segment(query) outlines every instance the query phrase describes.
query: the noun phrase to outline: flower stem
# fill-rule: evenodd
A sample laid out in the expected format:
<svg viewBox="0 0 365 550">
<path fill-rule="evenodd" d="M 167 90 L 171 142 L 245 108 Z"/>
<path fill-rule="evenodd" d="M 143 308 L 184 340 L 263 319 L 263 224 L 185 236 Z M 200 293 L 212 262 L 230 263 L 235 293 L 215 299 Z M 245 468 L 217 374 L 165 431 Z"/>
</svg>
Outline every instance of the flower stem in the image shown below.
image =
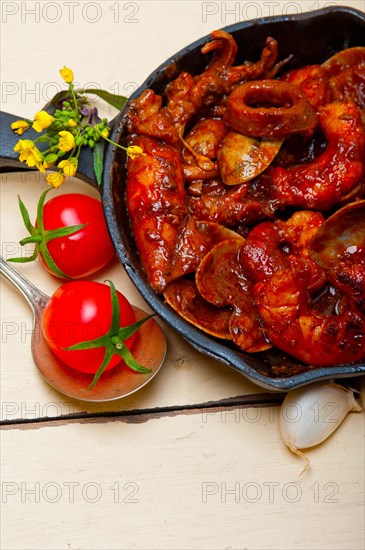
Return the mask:
<svg viewBox="0 0 365 550">
<path fill-rule="evenodd" d="M 78 116 L 79 113 L 79 109 L 76 96 L 74 89 L 73 83 L 70 83 L 69 85 L 69 89 L 71 93 L 74 103 L 75 106 L 75 110 Z"/>
<path fill-rule="evenodd" d="M 127 151 L 127 147 L 120 145 L 106 137 L 104 137 L 100 131 L 95 127 L 92 128 L 102 137 L 102 138 L 110 143 L 115 146 L 125 151 Z"/>
</svg>

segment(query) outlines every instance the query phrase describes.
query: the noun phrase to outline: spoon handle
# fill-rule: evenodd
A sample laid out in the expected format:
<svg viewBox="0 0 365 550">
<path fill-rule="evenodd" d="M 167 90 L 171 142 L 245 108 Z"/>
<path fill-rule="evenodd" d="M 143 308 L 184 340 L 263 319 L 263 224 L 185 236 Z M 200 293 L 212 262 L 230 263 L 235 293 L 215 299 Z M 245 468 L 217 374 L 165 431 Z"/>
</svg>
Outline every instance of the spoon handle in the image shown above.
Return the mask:
<svg viewBox="0 0 365 550">
<path fill-rule="evenodd" d="M 42 311 L 49 300 L 48 296 L 42 292 L 36 287 L 18 271 L 14 268 L 0 256 L 0 273 L 4 276 L 24 295 L 31 307 L 34 313 L 39 313 Z"/>
</svg>

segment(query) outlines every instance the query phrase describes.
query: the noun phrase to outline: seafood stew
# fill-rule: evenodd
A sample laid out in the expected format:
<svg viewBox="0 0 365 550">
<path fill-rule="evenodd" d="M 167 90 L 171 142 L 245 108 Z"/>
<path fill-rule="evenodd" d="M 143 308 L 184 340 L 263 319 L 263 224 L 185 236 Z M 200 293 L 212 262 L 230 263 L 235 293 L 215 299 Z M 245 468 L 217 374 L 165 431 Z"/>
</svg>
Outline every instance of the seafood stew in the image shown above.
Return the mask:
<svg viewBox="0 0 365 550">
<path fill-rule="evenodd" d="M 143 284 L 142 293 L 162 317 L 173 325 L 196 347 L 226 362 L 265 386 L 277 388 L 289 388 L 288 379 L 295 380 L 296 384 L 304 383 L 312 378 L 303 376 L 313 370 L 316 360 L 318 364 L 318 378 L 330 375 L 321 365 L 342 365 L 332 368 L 333 375 L 354 373 L 363 360 L 362 349 L 348 361 L 342 360 L 357 345 L 358 329 L 362 322 L 361 296 L 351 297 L 356 303 L 356 314 L 343 322 L 354 327 L 347 350 L 334 361 L 331 357 L 324 363 L 314 357 L 295 356 L 282 346 L 283 353 L 272 346 L 275 336 L 266 337 L 270 329 L 262 330 L 262 320 L 264 316 L 268 325 L 277 326 L 276 318 L 269 321 L 264 311 L 267 306 L 267 296 L 272 294 L 269 281 L 274 272 L 266 273 L 262 266 L 257 268 L 252 261 L 259 245 L 273 251 L 270 257 L 271 269 L 284 279 L 274 283 L 280 286 L 287 279 L 297 282 L 299 273 L 305 273 L 301 281 L 302 287 L 317 291 L 316 308 L 331 308 L 328 297 L 321 296 L 323 281 L 323 269 L 312 259 L 309 243 L 318 227 L 323 224 L 330 208 L 339 208 L 343 199 L 357 200 L 361 195 L 361 189 L 357 188 L 363 173 L 363 128 L 359 119 L 359 109 L 348 102 L 325 102 L 323 108 L 325 115 L 320 113 L 317 105 L 305 106 L 306 127 L 297 130 L 310 134 L 320 117 L 324 136 L 312 147 L 317 153 L 305 152 L 312 165 L 328 151 L 325 142 L 331 130 L 338 140 L 343 129 L 354 137 L 340 142 L 341 150 L 350 143 L 357 151 L 344 172 L 349 175 L 340 191 L 335 183 L 336 192 L 320 192 L 314 197 L 310 192 L 310 204 L 306 195 L 307 183 L 294 187 L 288 186 L 287 172 L 302 166 L 290 167 L 291 150 L 282 148 L 283 135 L 257 135 L 257 128 L 244 129 L 249 136 L 234 128 L 236 115 L 233 108 L 233 126 L 228 128 L 219 111 L 224 109 L 223 101 L 202 105 L 190 103 L 181 116 L 181 103 L 178 95 L 183 87 L 178 77 L 175 91 L 170 84 L 170 103 L 176 119 L 174 130 L 170 125 L 158 94 L 162 71 L 156 77 L 155 90 L 142 94 L 142 100 L 133 102 L 132 116 L 139 110 L 133 138 L 146 152 L 146 156 L 132 161 L 129 174 L 141 174 L 145 160 L 153 164 L 152 173 L 161 175 L 160 185 L 152 188 L 152 195 L 164 184 L 168 194 L 168 223 L 164 226 L 170 234 L 166 242 L 172 244 L 170 249 L 156 247 L 162 240 L 155 217 L 140 215 L 141 199 L 133 192 L 127 191 L 127 199 L 132 219 L 138 219 L 137 232 L 141 229 L 140 237 L 135 233 L 136 244 L 148 232 L 151 249 L 145 253 L 140 241 L 139 247 L 144 265 L 155 291 L 165 293 L 166 300 L 172 304 L 180 299 L 180 314 L 189 310 L 181 311 L 181 302 L 190 303 L 196 299 L 197 286 L 203 306 L 199 307 L 209 334 L 221 339 L 217 341 L 204 335 L 177 317 L 150 288 Z M 289 80 L 296 77 L 292 58 L 285 67 L 274 59 L 275 39 L 267 39 L 266 33 L 261 60 L 250 64 L 241 63 L 242 68 L 260 83 L 258 69 L 269 87 L 279 84 L 278 95 L 290 93 L 295 85 Z M 237 149 L 242 148 L 242 136 L 247 151 L 254 149 L 255 143 L 259 143 L 251 164 L 256 166 L 258 158 L 263 166 L 261 174 L 234 169 Z M 232 66 L 234 45 L 227 48 L 218 45 L 219 52 L 231 57 L 231 71 L 224 85 L 228 87 L 222 94 L 232 94 L 241 84 L 236 62 Z M 271 171 L 276 171 L 279 191 L 275 198 L 252 200 L 253 194 L 263 194 L 260 180 L 272 178 Z M 140 280 L 144 278 L 139 262 L 128 237 L 128 245 L 122 256 L 131 267 L 130 274 Z M 314 21 L 314 28 L 318 28 L 318 19 L 314 16 L 294 18 L 291 22 L 285 21 L 286 29 L 296 25 L 305 20 L 305 27 Z M 161 265 L 173 257 L 174 276 L 168 281 L 161 277 Z M 347 282 L 339 282 L 334 274 L 331 284 L 341 286 L 341 293 L 346 292 L 360 272 L 348 274 Z M 223 202 L 224 206 L 215 217 L 206 216 L 204 209 L 207 196 L 209 206 Z M 153 129 L 144 127 L 143 113 L 155 113 L 157 121 Z M 234 265 L 240 255 L 245 255 L 245 264 L 250 272 L 243 275 Z M 232 208 L 232 197 L 241 209 L 243 201 L 250 204 L 237 224 L 237 207 Z M 229 41 L 224 32 L 218 31 L 213 38 L 213 43 Z M 326 128 L 326 120 L 334 120 L 347 126 L 336 133 L 336 124 Z M 214 129 L 206 124 L 207 114 L 201 115 L 203 109 L 213 113 Z M 332 333 L 333 325 L 329 329 L 315 326 L 311 331 L 315 335 L 320 331 Z M 361 40 L 358 35 L 352 44 L 347 37 L 341 41 L 346 45 L 357 46 Z M 232 264 L 223 285 L 220 281 L 221 275 L 228 264 Z M 283 207 L 283 197 L 289 197 L 290 215 Z M 181 288 L 175 288 L 182 276 L 185 294 L 181 299 Z M 243 28 L 232 32 L 235 37 L 253 27 Z M 269 20 L 267 26 L 282 25 L 283 21 Z M 212 89 L 212 82 L 200 83 L 202 89 Z M 180 142 L 181 128 L 186 126 L 187 130 L 183 136 L 184 142 Z M 167 165 L 174 174 L 166 177 L 164 171 Z M 291 76 L 277 79 L 275 71 Z M 231 202 L 222 200 L 222 187 Z M 218 176 L 216 160 L 219 156 L 221 167 Z M 217 143 L 223 141 L 225 150 L 221 147 L 217 153 Z M 263 104 L 268 100 L 264 93 L 259 99 Z M 252 312 L 253 306 L 258 303 L 260 311 Z M 321 175 L 323 168 L 321 164 L 315 173 Z M 190 254 L 192 249 L 199 250 L 200 255 Z M 204 302 L 208 302 L 210 310 L 204 311 Z M 334 53 L 327 43 L 326 53 Z M 181 154 L 186 162 L 181 170 Z M 296 248 L 296 253 L 288 252 L 288 247 Z M 212 311 L 221 310 L 216 319 Z M 337 14 L 335 9 L 331 14 L 335 21 Z M 201 190 L 208 187 L 210 192 L 204 194 Z M 199 150 L 199 140 L 206 145 Z M 190 204 L 185 201 L 188 189 Z M 296 106 L 296 101 L 290 95 L 290 101 Z M 281 161 L 274 165 L 273 161 L 276 157 Z M 194 72 L 206 71 L 204 66 Z M 342 367 L 343 362 L 355 364 Z M 249 99 L 244 105 L 252 107 Z M 234 345 L 228 341 L 234 336 Z M 237 351 L 236 343 L 244 353 Z M 212 46 L 205 46 L 201 45 L 208 51 Z M 198 321 L 199 329 L 205 327 Z M 215 210 L 208 207 L 208 214 Z M 195 114 L 200 111 L 200 120 Z M 326 57 L 323 51 L 321 61 Z M 214 66 L 213 60 L 207 66 Z M 343 158 L 352 157 L 346 153 Z M 180 59 L 173 67 L 179 66 Z M 239 47 L 239 57 L 243 55 Z M 298 138 L 294 134 L 293 143 Z M 185 251 L 181 255 L 175 251 Z M 344 311 L 349 308 L 342 305 Z M 216 181 L 224 177 L 224 181 Z"/>
</svg>

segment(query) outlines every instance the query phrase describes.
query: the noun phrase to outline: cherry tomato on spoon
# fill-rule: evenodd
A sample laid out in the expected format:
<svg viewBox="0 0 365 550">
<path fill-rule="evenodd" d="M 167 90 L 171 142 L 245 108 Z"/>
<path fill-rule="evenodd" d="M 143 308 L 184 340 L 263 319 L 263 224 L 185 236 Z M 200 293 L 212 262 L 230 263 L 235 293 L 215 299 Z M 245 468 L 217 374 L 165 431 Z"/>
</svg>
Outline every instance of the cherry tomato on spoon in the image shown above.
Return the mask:
<svg viewBox="0 0 365 550">
<path fill-rule="evenodd" d="M 60 286 L 51 297 L 44 310 L 41 323 L 42 331 L 48 345 L 55 355 L 70 367 L 79 371 L 98 375 L 94 379 L 93 386 L 104 370 L 110 370 L 123 360 L 131 369 L 143 373 L 151 372 L 137 363 L 129 351 L 133 344 L 138 328 L 151 316 L 147 316 L 140 321 L 136 322 L 135 314 L 129 302 L 120 292 L 116 291 L 114 285 L 110 281 L 110 287 L 101 283 L 89 281 L 73 281 Z"/>
</svg>

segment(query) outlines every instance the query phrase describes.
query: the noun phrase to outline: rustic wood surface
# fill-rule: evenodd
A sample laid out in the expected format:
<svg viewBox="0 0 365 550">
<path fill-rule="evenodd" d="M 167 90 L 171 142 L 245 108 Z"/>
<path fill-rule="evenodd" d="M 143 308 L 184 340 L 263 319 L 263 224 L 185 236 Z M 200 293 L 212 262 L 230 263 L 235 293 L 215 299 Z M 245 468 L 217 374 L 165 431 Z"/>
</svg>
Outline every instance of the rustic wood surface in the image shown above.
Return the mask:
<svg viewBox="0 0 365 550">
<path fill-rule="evenodd" d="M 168 340 L 168 356 L 158 376 L 146 387 L 132 396 L 110 403 L 88 404 L 67 398 L 49 387 L 37 372 L 30 354 L 31 312 L 23 297 L 7 281 L 1 280 L 1 485 L 2 515 L 1 548 L 6 549 L 104 549 L 246 549 L 355 550 L 364 548 L 364 413 L 350 414 L 326 444 L 309 450 L 310 468 L 300 476 L 302 461 L 290 453 L 281 441 L 278 425 L 279 407 L 283 395 L 267 392 L 225 366 L 197 352 L 161 322 Z M 92 82 L 110 91 L 129 96 L 154 68 L 176 51 L 213 29 L 242 20 L 266 15 L 314 10 L 337 2 L 212 2 L 171 0 L 124 2 L 81 0 L 77 2 L 2 2 L 2 110 L 28 117 L 39 111 L 61 84 L 58 69 L 64 65 L 71 66 L 80 85 Z M 19 193 L 32 214 L 45 184 L 34 174 L 0 174 L 1 255 L 10 255 L 24 235 L 17 204 Z M 95 276 L 94 280 L 114 279 L 116 286 L 137 306 L 150 311 L 117 261 Z M 20 271 L 42 290 L 50 295 L 60 284 L 37 263 L 19 266 Z M 97 196 L 97 192 L 77 179 L 61 187 L 59 193 L 75 191 Z M 342 1 L 336 4 L 364 9 L 364 1 Z M 103 106 L 101 112 L 111 118 L 116 111 Z"/>
<path fill-rule="evenodd" d="M 352 414 L 325 446 L 308 452 L 311 462 L 310 470 L 300 477 L 302 461 L 288 452 L 279 439 L 277 408 L 233 408 L 213 411 L 205 409 L 166 416 L 121 419 L 115 417 L 93 420 L 55 421 L 8 427 L 2 432 L 3 548 L 70 549 L 225 549 L 362 549 L 364 541 L 363 489 L 364 485 L 363 414 Z"/>
</svg>

